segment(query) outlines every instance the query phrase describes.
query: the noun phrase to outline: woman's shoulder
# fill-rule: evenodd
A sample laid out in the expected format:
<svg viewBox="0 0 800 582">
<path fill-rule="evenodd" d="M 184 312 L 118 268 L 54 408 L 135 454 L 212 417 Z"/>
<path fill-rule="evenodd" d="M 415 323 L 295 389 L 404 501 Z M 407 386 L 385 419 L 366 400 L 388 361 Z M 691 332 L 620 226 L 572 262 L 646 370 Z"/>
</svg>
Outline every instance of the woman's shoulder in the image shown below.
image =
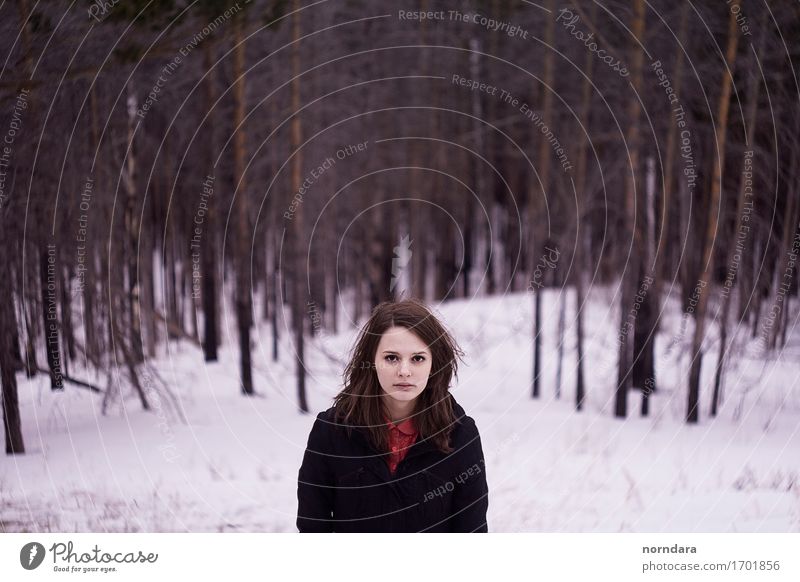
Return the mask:
<svg viewBox="0 0 800 582">
<path fill-rule="evenodd" d="M 342 426 L 341 422 L 336 420 L 335 409 L 332 407 L 317 414 L 309 434 L 308 443 L 308 447 L 325 454 L 333 454 L 340 449 L 341 444 L 345 439 L 345 434 L 339 430 Z"/>
<path fill-rule="evenodd" d="M 342 418 L 335 406 L 329 408 L 318 413 L 312 430 L 330 437 L 334 435 L 334 433 L 339 434 L 347 427 L 347 423 Z"/>
<path fill-rule="evenodd" d="M 453 399 L 452 406 L 455 419 L 455 424 L 453 432 L 453 437 L 456 442 L 468 442 L 479 436 L 478 428 L 474 419 L 468 415 L 462 406 Z"/>
<path fill-rule="evenodd" d="M 316 418 L 324 422 L 333 420 L 335 415 L 335 407 L 331 406 L 331 407 L 318 413 Z"/>
<path fill-rule="evenodd" d="M 334 407 L 331 407 L 326 410 L 319 412 L 314 423 L 314 429 L 325 432 L 329 431 L 337 424 L 336 417 L 336 411 Z"/>
</svg>

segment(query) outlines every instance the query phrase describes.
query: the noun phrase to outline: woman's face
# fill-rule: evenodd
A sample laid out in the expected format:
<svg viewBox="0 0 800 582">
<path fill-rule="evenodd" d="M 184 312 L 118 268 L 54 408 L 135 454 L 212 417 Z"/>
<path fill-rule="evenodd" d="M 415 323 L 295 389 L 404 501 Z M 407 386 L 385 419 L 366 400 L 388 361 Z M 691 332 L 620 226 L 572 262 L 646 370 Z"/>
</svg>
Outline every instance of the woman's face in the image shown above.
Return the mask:
<svg viewBox="0 0 800 582">
<path fill-rule="evenodd" d="M 394 326 L 386 330 L 379 341 L 375 358 L 375 365 L 379 382 L 383 392 L 389 397 L 396 401 L 409 402 L 417 398 L 426 387 L 432 364 L 431 352 L 427 345 L 416 335 L 404 327 Z"/>
</svg>

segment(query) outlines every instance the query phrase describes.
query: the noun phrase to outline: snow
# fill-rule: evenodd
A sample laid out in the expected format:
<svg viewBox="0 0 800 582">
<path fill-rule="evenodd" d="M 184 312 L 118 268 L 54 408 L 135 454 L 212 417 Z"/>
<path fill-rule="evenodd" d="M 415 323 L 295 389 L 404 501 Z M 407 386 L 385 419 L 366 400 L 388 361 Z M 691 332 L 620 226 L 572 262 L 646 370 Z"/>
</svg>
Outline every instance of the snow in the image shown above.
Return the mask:
<svg viewBox="0 0 800 582">
<path fill-rule="evenodd" d="M 433 306 L 467 354 L 452 392 L 477 423 L 482 435 L 490 492 L 489 531 L 586 532 L 800 532 L 800 396 L 797 357 L 757 358 L 743 340 L 726 377 L 725 399 L 717 418 L 709 417 L 708 406 L 716 347 L 713 324 L 705 347 L 700 424 L 684 423 L 691 330 L 680 333 L 681 313 L 670 301 L 656 342 L 658 389 L 650 398 L 650 417 L 639 417 L 640 394 L 630 394 L 628 419 L 613 418 L 618 311 L 611 289 L 594 287 L 585 312 L 587 398 L 583 412 L 574 411 L 574 297 L 568 298 L 562 397 L 554 400 L 557 350 L 556 326 L 562 290 L 544 291 L 544 365 L 540 399 L 530 399 L 532 300 L 526 293 L 455 301 Z M 223 319 L 225 343 L 218 363 L 206 364 L 199 349 L 187 341 L 170 343 L 148 366 L 146 383 L 157 388 L 159 377 L 167 382 L 178 406 L 162 391 L 150 393 L 154 410 L 144 411 L 130 388 L 105 417 L 99 412 L 102 397 L 71 385 L 62 393 L 53 393 L 42 374 L 31 380 L 18 375 L 26 455 L 6 456 L 0 464 L 0 530 L 41 532 L 123 531 L 214 531 L 295 532 L 297 473 L 315 413 L 327 408 L 341 385 L 341 372 L 357 330 L 351 327 L 337 335 L 322 334 L 307 343 L 308 394 L 312 415 L 297 411 L 291 336 L 282 328 L 279 362 L 272 362 L 271 328 L 262 322 L 254 335 L 254 378 L 258 396 L 249 398 L 240 394 L 233 314 L 227 311 Z M 94 378 L 85 369 L 70 372 L 106 388 L 105 374 Z"/>
</svg>

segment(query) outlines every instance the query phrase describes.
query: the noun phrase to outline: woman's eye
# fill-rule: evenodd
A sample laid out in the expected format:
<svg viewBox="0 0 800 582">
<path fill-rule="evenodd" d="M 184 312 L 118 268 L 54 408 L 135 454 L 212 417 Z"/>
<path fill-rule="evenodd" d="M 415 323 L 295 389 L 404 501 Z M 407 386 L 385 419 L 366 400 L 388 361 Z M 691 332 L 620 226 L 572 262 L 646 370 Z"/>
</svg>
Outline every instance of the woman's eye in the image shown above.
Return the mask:
<svg viewBox="0 0 800 582">
<path fill-rule="evenodd" d="M 387 361 L 392 362 L 396 362 L 397 360 L 397 356 L 395 355 L 388 355 L 383 358 Z M 425 361 L 425 357 L 420 355 L 417 355 L 413 357 L 413 358 L 416 363 L 420 363 L 424 361 Z"/>
</svg>

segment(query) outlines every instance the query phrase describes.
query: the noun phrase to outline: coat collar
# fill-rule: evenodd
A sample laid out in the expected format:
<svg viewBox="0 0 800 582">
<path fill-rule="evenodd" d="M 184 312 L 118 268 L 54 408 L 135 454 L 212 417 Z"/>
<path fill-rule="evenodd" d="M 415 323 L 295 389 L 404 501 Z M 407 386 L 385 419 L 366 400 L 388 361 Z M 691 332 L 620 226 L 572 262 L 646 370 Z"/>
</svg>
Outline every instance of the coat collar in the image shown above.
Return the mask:
<svg viewBox="0 0 800 582">
<path fill-rule="evenodd" d="M 409 448 L 405 458 L 409 459 L 426 453 L 439 451 L 435 445 L 432 438 L 426 438 L 418 437 L 414 443 Z M 384 453 L 376 449 L 372 444 L 368 434 L 367 430 L 362 427 L 353 427 L 353 435 L 363 446 L 376 455 L 383 455 Z M 463 408 L 456 401 L 450 394 L 455 420 L 455 425 L 451 434 L 451 444 L 455 443 L 457 434 L 460 428 L 461 420 L 466 414 Z"/>
<path fill-rule="evenodd" d="M 398 431 L 406 436 L 414 436 L 417 432 L 416 424 L 413 417 L 408 418 L 401 422 L 397 424 L 393 423 L 389 418 L 384 415 L 384 419 L 387 423 L 390 430 L 393 429 L 397 429 Z"/>
</svg>

